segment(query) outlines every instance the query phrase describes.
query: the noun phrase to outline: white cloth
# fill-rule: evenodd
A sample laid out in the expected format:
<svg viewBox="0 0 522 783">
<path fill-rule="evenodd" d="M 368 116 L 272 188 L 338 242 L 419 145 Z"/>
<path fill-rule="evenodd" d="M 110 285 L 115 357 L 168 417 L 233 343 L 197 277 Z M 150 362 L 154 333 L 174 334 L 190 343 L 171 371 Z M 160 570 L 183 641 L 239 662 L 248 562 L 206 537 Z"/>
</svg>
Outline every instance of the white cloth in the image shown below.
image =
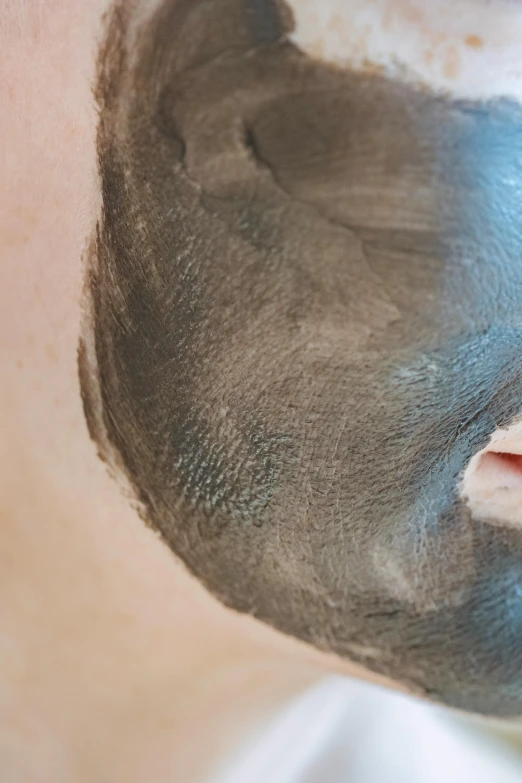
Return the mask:
<svg viewBox="0 0 522 783">
<path fill-rule="evenodd" d="M 330 677 L 308 691 L 287 707 L 268 727 L 234 758 L 229 761 L 211 783 L 522 783 L 522 759 L 508 747 L 471 728 L 467 729 L 461 721 L 448 712 L 408 697 L 339 677 Z"/>
</svg>

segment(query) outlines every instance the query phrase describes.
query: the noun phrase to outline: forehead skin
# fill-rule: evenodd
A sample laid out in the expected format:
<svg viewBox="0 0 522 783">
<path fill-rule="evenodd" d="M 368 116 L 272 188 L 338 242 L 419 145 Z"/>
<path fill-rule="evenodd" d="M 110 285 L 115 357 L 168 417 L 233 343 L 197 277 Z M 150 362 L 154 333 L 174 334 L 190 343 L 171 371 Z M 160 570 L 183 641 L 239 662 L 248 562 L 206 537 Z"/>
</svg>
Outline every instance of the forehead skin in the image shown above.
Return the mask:
<svg viewBox="0 0 522 783">
<path fill-rule="evenodd" d="M 513 102 L 457 103 L 384 78 L 329 67 L 300 52 L 287 38 L 293 22 L 286 6 L 267 0 L 180 0 L 162 3 L 150 18 L 139 21 L 117 7 L 110 19 L 100 58 L 97 96 L 100 107 L 98 146 L 104 208 L 89 261 L 89 313 L 80 350 L 80 372 L 87 419 L 103 458 L 129 481 L 148 521 L 195 575 L 228 606 L 246 612 L 321 649 L 338 653 L 449 705 L 500 715 L 522 714 L 522 544 L 519 532 L 472 519 L 457 493 L 460 473 L 496 427 L 508 424 L 522 410 L 522 281 L 520 215 L 522 112 Z"/>
</svg>

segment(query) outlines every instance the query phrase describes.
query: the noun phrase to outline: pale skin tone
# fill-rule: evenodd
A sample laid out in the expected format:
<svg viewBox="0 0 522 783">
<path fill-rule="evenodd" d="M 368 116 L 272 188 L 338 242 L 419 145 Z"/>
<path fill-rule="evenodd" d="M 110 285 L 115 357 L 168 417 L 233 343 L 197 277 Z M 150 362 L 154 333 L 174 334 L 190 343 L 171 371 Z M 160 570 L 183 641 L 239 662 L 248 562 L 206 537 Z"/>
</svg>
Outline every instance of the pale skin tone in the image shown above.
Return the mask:
<svg viewBox="0 0 522 783">
<path fill-rule="evenodd" d="M 134 783 L 156 779 L 202 780 L 236 742 L 256 729 L 277 706 L 328 671 L 342 671 L 366 678 L 370 675 L 222 607 L 208 595 L 141 520 L 119 485 L 108 475 L 87 432 L 80 399 L 76 357 L 81 316 L 83 256 L 100 207 L 95 154 L 96 110 L 91 92 L 101 21 L 108 0 L 29 2 L 6 4 L 0 12 L 0 139 L 0 326 L 3 382 L 0 387 L 2 506 L 0 617 L 0 770 L 2 779 L 23 783 L 75 783 L 122 780 Z"/>
</svg>

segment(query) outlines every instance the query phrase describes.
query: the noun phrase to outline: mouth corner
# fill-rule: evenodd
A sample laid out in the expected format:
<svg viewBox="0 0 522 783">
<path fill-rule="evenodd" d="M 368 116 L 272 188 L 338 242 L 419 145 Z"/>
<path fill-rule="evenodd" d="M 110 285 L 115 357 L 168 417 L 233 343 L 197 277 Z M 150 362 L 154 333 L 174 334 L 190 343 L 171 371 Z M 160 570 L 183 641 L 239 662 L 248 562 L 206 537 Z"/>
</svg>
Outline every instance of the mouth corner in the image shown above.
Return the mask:
<svg viewBox="0 0 522 783">
<path fill-rule="evenodd" d="M 501 526 L 522 529 L 522 426 L 519 422 L 504 430 L 497 430 L 492 436 L 488 445 L 472 458 L 464 474 L 461 489 L 461 497 L 469 508 L 474 519 Z"/>
</svg>

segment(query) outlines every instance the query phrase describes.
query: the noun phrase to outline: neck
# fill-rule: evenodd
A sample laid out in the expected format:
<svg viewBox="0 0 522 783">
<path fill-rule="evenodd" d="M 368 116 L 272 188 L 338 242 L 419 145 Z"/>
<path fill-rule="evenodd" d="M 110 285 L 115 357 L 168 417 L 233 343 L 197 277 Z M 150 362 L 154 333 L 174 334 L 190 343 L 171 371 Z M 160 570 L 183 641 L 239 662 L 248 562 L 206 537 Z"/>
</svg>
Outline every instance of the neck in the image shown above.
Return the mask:
<svg viewBox="0 0 522 783">
<path fill-rule="evenodd" d="M 280 704 L 318 677 L 321 671 L 312 654 L 301 663 L 292 643 L 247 617 L 241 619 L 218 604 L 174 560 L 167 550 L 118 497 L 107 494 L 103 505 L 95 507 L 83 491 L 73 497 L 57 492 L 49 475 L 43 483 L 40 469 L 33 475 L 27 457 L 16 453 L 11 442 L 9 450 L 8 496 L 3 493 L 2 538 L 3 583 L 0 600 L 3 634 L 11 646 L 0 655 L 2 673 L 0 723 L 14 727 L 2 770 L 12 770 L 12 779 L 40 777 L 36 770 L 47 769 L 48 780 L 66 779 L 77 782 L 105 778 L 138 782 L 157 779 L 205 780 L 240 740 L 248 738 Z M 30 755 L 17 753 L 19 743 L 32 746 Z M 100 490 L 105 476 L 92 477 Z"/>
</svg>

